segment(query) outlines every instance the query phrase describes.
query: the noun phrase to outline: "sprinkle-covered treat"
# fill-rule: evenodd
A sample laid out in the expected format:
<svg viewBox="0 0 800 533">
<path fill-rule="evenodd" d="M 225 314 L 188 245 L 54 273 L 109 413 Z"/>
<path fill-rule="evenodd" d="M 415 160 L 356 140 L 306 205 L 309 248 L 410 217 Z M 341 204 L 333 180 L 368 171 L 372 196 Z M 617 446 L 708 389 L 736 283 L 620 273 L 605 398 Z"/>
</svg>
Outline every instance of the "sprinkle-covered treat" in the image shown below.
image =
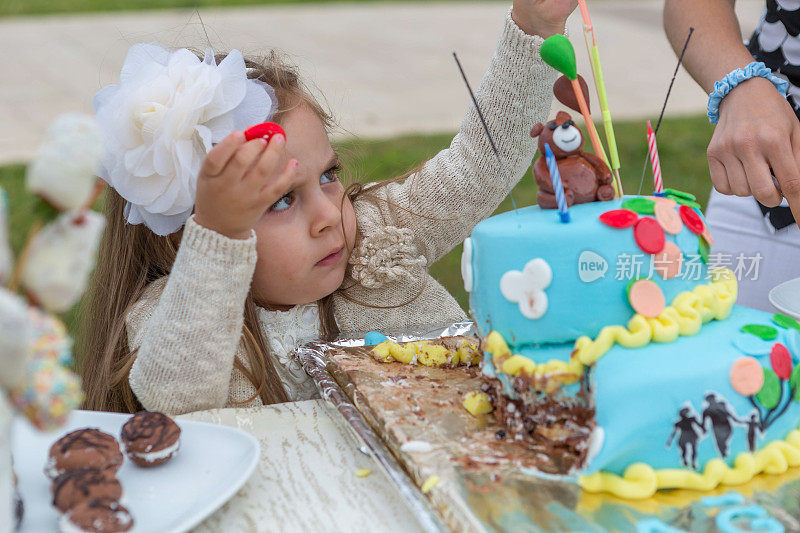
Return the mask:
<svg viewBox="0 0 800 533">
<path fill-rule="evenodd" d="M 116 500 L 109 498 L 97 498 L 88 500 L 78 505 L 62 516 L 59 526 L 62 533 L 112 533 L 129 531 L 134 526 L 134 520 L 129 511 Z"/>
<path fill-rule="evenodd" d="M 51 446 L 48 461 L 45 468 L 45 474 L 54 479 L 65 472 L 76 468 L 91 467 L 103 470 L 108 470 L 112 475 L 122 466 L 123 458 L 119 445 L 114 437 L 95 428 L 84 428 L 72 432 L 59 439 Z"/>
<path fill-rule="evenodd" d="M 66 512 L 85 501 L 94 498 L 109 498 L 118 501 L 122 495 L 122 486 L 113 473 L 107 470 L 100 470 L 96 468 L 78 468 L 66 472 L 58 476 L 51 484 L 51 490 L 53 497 L 53 505 L 62 513 Z"/>
<path fill-rule="evenodd" d="M 155 466 L 164 463 L 177 453 L 180 445 L 180 428 L 172 419 L 160 412 L 148 411 L 141 411 L 129 419 L 122 427 L 121 438 L 125 451 L 131 461 L 140 466 L 147 467 Z"/>
</svg>

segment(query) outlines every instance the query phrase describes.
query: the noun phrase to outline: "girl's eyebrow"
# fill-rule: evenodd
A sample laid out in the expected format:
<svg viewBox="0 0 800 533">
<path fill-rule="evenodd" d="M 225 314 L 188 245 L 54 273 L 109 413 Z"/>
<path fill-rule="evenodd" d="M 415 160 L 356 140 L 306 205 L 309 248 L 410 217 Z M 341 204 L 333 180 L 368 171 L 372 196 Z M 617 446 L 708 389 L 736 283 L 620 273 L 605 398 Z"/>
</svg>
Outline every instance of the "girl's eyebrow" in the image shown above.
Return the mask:
<svg viewBox="0 0 800 533">
<path fill-rule="evenodd" d="M 339 158 L 338 154 L 334 152 L 327 164 L 325 170 L 324 168 L 323 172 L 326 172 L 333 169 L 339 165 Z"/>
</svg>

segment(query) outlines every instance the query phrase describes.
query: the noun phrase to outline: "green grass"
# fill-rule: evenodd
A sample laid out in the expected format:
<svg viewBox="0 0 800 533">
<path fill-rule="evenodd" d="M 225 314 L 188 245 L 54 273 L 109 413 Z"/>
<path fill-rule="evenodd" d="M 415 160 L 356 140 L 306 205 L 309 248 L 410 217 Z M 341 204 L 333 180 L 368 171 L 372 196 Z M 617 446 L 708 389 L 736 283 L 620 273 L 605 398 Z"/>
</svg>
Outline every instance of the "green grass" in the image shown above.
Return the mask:
<svg viewBox="0 0 800 533">
<path fill-rule="evenodd" d="M 691 192 L 697 196 L 701 204 L 705 207 L 710 189 L 705 151 L 713 130 L 704 117 L 664 119 L 659 135 L 659 150 L 665 186 Z M 399 175 L 448 146 L 453 133 L 434 135 L 411 135 L 388 140 L 357 140 L 340 143 L 337 149 L 341 154 L 347 175 L 358 176 L 365 181 L 374 181 Z M 11 244 L 16 253 L 22 248 L 33 219 L 32 213 L 36 202 L 24 189 L 24 165 L 0 166 L 0 186 L 8 193 L 11 209 L 10 218 Z M 615 127 L 620 154 L 624 190 L 629 194 L 637 193 L 646 152 L 645 129 L 641 122 L 619 122 Z M 461 245 L 431 267 L 431 272 L 456 298 L 466 310 L 468 302 L 460 276 Z M 512 193 L 519 206 L 535 204 L 537 187 L 529 170 Z M 70 331 L 74 331 L 75 311 L 64 316 Z M 652 192 L 652 178 L 648 169 L 643 192 Z M 510 199 L 506 199 L 497 212 L 511 209 Z"/>
<path fill-rule="evenodd" d="M 60 13 L 97 12 L 156 9 L 188 9 L 214 7 L 278 5 L 289 4 L 340 3 L 371 3 L 384 2 L 388 0 L 0 0 L 0 16 L 31 15 L 38 15 Z"/>
</svg>

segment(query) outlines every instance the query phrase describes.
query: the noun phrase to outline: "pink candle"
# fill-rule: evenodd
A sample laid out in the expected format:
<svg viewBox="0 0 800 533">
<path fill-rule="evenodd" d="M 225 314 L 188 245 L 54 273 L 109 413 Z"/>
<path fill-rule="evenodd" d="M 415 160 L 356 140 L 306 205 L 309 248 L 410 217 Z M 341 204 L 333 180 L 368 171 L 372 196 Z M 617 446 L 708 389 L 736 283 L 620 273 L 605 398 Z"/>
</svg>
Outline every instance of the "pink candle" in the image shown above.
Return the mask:
<svg viewBox="0 0 800 533">
<path fill-rule="evenodd" d="M 660 164 L 655 134 L 652 128 L 649 119 L 647 125 L 648 152 L 651 160 L 651 164 L 654 178 L 655 193 L 662 194 L 664 190 L 661 174 Z"/>
</svg>

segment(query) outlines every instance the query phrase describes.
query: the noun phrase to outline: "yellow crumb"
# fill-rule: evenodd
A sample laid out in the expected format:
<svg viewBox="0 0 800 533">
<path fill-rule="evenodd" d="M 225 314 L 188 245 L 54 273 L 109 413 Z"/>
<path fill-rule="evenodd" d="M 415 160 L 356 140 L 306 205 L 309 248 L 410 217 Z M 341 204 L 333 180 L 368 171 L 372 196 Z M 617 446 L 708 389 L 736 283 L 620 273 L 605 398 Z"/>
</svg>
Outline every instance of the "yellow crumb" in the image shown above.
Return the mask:
<svg viewBox="0 0 800 533">
<path fill-rule="evenodd" d="M 460 342 L 459 345 L 457 354 L 459 359 L 462 364 L 471 365 L 480 363 L 481 357 L 479 346 L 475 343 L 466 340 Z"/>
<path fill-rule="evenodd" d="M 440 478 L 436 475 L 431 475 L 426 479 L 421 488 L 422 493 L 425 494 L 429 492 L 432 488 L 438 485 Z"/>
<path fill-rule="evenodd" d="M 410 364 L 416 361 L 416 353 L 410 343 L 404 346 L 393 342 L 389 347 L 389 353 L 394 359 L 403 363 Z"/>
<path fill-rule="evenodd" d="M 359 478 L 364 478 L 370 475 L 371 474 L 371 470 L 366 468 L 363 468 L 356 471 L 356 476 Z"/>
<path fill-rule="evenodd" d="M 462 405 L 468 412 L 474 416 L 488 413 L 492 411 L 493 407 L 487 394 L 479 391 L 473 391 L 465 394 L 463 398 Z"/>
<path fill-rule="evenodd" d="M 446 347 L 439 345 L 423 344 L 418 347 L 419 363 L 426 366 L 436 367 L 441 366 L 447 363 L 449 358 L 452 354 Z"/>
<path fill-rule="evenodd" d="M 390 348 L 393 343 L 390 339 L 382 342 L 376 346 L 370 351 L 373 357 L 380 361 L 385 362 L 391 362 L 395 360 L 393 358 L 390 354 Z"/>
</svg>

